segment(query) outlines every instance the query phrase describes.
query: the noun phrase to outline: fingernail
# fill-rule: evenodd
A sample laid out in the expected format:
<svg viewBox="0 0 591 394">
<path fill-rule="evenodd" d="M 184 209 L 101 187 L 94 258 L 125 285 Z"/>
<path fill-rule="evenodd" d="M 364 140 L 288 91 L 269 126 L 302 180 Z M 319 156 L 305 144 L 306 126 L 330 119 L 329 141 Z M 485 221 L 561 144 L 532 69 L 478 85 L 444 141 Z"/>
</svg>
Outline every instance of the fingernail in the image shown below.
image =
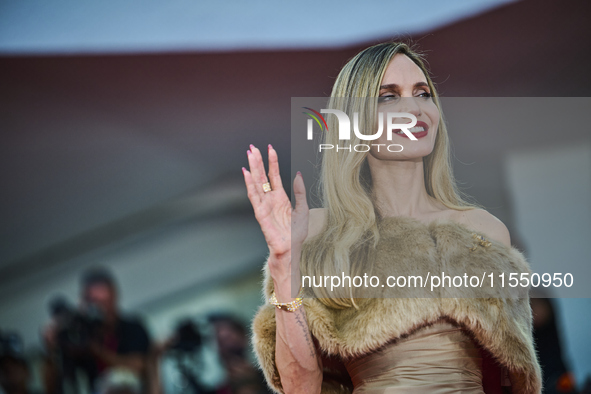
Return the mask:
<svg viewBox="0 0 591 394">
<path fill-rule="evenodd" d="M 273 148 L 271 144 L 270 143 L 268 146 L 268 150 L 274 149 Z"/>
<path fill-rule="evenodd" d="M 299 172 L 298 170 L 297 175 L 302 176 L 300 170 Z"/>
<path fill-rule="evenodd" d="M 252 153 L 250 150 L 247 150 L 247 154 L 249 157 Z"/>
<path fill-rule="evenodd" d="M 250 144 L 250 150 L 253 150 L 255 147 L 253 144 Z"/>
<path fill-rule="evenodd" d="M 245 173 L 246 171 L 245 167 L 242 167 L 242 172 Z"/>
</svg>

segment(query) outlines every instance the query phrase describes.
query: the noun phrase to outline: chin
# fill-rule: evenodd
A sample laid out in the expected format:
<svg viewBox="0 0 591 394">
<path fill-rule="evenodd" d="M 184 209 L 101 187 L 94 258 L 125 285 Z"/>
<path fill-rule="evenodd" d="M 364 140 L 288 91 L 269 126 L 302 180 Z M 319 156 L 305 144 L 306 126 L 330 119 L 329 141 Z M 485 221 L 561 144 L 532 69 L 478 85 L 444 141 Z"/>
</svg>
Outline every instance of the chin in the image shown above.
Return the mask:
<svg viewBox="0 0 591 394">
<path fill-rule="evenodd" d="M 378 160 L 413 160 L 420 159 L 431 154 L 434 149 L 434 143 L 418 140 L 420 141 L 403 141 L 402 143 L 399 141 L 393 141 L 391 142 L 402 146 L 403 150 L 399 152 L 389 152 L 386 150 L 381 149 L 378 151 L 374 150 L 369 154 Z"/>
<path fill-rule="evenodd" d="M 400 152 L 400 156 L 406 158 L 410 159 L 423 158 L 429 155 L 433 152 L 432 148 L 428 149 L 410 149 Z"/>
<path fill-rule="evenodd" d="M 429 155 L 433 152 L 433 147 L 413 147 L 411 148 L 405 147 L 403 151 L 398 153 L 390 153 L 384 157 L 377 157 L 381 159 L 394 160 L 406 160 L 421 159 Z"/>
</svg>

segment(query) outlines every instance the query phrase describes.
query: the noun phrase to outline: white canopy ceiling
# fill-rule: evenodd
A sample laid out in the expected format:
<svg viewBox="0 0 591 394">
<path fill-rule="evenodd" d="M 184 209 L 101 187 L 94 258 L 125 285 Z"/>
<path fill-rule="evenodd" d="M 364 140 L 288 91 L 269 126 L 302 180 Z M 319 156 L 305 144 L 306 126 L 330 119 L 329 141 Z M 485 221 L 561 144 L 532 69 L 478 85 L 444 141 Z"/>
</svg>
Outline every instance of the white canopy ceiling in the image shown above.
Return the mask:
<svg viewBox="0 0 591 394">
<path fill-rule="evenodd" d="M 390 36 L 423 33 L 515 0 L 417 0 L 411 1 L 357 0 L 341 0 L 282 2 L 267 0 L 226 0 L 222 1 L 156 0 L 130 1 L 105 0 L 100 1 L 58 0 L 51 1 L 41 0 L 12 1 L 2 0 L 0 4 L 0 54 L 153 52 L 172 51 L 207 51 L 249 49 L 305 48 L 344 46 Z"/>
</svg>

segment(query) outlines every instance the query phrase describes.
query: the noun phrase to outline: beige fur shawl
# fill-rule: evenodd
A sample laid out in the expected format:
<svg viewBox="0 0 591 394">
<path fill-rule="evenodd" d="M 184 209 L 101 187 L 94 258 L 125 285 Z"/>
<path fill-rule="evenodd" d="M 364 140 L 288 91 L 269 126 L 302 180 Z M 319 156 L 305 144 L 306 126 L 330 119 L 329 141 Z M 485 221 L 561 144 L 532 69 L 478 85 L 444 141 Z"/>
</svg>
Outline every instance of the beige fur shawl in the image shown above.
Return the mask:
<svg viewBox="0 0 591 394">
<path fill-rule="evenodd" d="M 513 393 L 536 394 L 541 392 L 541 374 L 532 339 L 532 318 L 527 291 L 519 297 L 496 284 L 487 290 L 493 292 L 488 298 L 472 298 L 469 293 L 446 293 L 442 291 L 432 298 L 364 298 L 358 308 L 336 310 L 326 306 L 317 299 L 305 298 L 304 305 L 310 330 L 323 356 L 344 359 L 364 354 L 443 317 L 450 319 L 471 331 L 478 343 L 490 352 L 498 362 L 509 371 Z M 395 275 L 416 274 L 416 268 L 433 273 L 442 272 L 452 275 L 475 274 L 484 272 L 531 273 L 529 265 L 519 251 L 492 240 L 488 247 L 474 239 L 474 232 L 455 222 L 439 221 L 426 225 L 414 219 L 400 217 L 386 219 L 379 224 L 380 240 L 373 275 L 380 275 Z M 253 345 L 260 365 L 270 386 L 278 392 L 283 392 L 275 361 L 275 307 L 267 303 L 260 308 L 253 322 Z M 331 383 L 326 378 L 321 393 L 350 393 L 346 386 Z M 265 264 L 264 296 L 267 300 L 274 288 Z M 336 373 L 325 368 L 325 376 Z"/>
</svg>

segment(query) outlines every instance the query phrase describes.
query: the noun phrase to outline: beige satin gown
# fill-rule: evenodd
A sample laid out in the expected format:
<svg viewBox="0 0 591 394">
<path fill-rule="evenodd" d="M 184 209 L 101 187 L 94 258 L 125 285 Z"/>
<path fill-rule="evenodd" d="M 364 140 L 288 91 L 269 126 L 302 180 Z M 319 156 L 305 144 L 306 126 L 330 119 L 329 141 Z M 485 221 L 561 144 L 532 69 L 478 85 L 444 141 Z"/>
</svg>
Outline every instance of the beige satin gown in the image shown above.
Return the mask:
<svg viewBox="0 0 591 394">
<path fill-rule="evenodd" d="M 411 334 L 376 351 L 355 359 L 348 360 L 345 364 L 354 385 L 353 394 L 411 394 L 419 393 L 442 394 L 460 393 L 465 394 L 484 394 L 482 383 L 482 359 L 479 349 L 473 341 L 461 328 L 446 321 L 440 321 L 432 325 L 420 329 Z"/>
</svg>

